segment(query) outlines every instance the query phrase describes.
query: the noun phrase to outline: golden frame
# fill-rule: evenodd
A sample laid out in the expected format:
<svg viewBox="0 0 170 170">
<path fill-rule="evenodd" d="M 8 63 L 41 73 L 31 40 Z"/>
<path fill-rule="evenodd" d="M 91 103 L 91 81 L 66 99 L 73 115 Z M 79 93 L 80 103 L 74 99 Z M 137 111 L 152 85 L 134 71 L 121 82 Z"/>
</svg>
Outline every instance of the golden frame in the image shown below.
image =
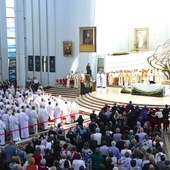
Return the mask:
<svg viewBox="0 0 170 170">
<path fill-rule="evenodd" d="M 63 41 L 63 55 L 67 57 L 68 56 L 72 56 L 72 41 Z"/>
<path fill-rule="evenodd" d="M 134 33 L 134 45 L 135 45 L 137 50 L 142 51 L 147 51 L 149 48 L 149 28 L 135 28 Z"/>
<path fill-rule="evenodd" d="M 79 45 L 79 51 L 82 52 L 96 52 L 96 27 L 80 27 L 79 30 L 79 36 L 80 40 Z"/>
</svg>

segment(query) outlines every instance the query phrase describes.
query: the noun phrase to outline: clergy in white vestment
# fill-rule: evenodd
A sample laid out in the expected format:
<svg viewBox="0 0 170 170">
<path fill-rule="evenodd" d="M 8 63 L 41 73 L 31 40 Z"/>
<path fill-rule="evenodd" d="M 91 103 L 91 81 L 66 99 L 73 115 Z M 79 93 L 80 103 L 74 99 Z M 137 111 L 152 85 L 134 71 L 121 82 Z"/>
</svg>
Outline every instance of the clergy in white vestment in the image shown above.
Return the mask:
<svg viewBox="0 0 170 170">
<path fill-rule="evenodd" d="M 66 123 L 69 124 L 71 123 L 71 119 L 70 112 L 71 114 L 71 109 L 67 102 L 65 102 L 65 105 L 63 109 L 63 115 L 66 119 Z"/>
<path fill-rule="evenodd" d="M 20 139 L 19 126 L 19 121 L 17 117 L 16 118 L 14 111 L 11 116 L 9 118 L 9 123 L 10 131 L 12 134 L 12 140 L 15 141 L 16 139 Z"/>
<path fill-rule="evenodd" d="M 71 104 L 71 113 L 74 114 L 75 120 L 76 121 L 79 117 L 79 106 L 74 100 Z"/>
<path fill-rule="evenodd" d="M 97 84 L 97 87 L 101 87 L 101 75 L 99 71 L 97 74 L 97 82 L 96 80 Z"/>
<path fill-rule="evenodd" d="M 0 145 L 4 145 L 5 143 L 5 131 L 6 127 L 4 121 L 3 123 L 2 119 L 0 115 Z"/>
<path fill-rule="evenodd" d="M 22 110 L 20 114 L 19 119 L 21 131 L 21 138 L 23 138 L 24 139 L 29 137 L 29 118 L 25 112 L 25 110 L 22 106 Z"/>
<path fill-rule="evenodd" d="M 33 130 L 34 134 L 38 133 L 38 124 L 37 126 L 38 122 L 38 115 L 36 109 L 35 111 L 35 106 L 32 106 L 32 109 L 30 113 L 30 126 L 34 127 L 33 128 Z"/>
<path fill-rule="evenodd" d="M 56 106 L 54 108 L 54 125 L 56 128 L 58 124 L 61 123 L 60 117 L 61 111 L 60 106 L 59 108 L 58 103 L 56 103 Z"/>
<path fill-rule="evenodd" d="M 67 88 L 70 88 L 70 84 L 71 76 L 70 72 L 67 76 L 67 80 L 66 84 Z"/>
<path fill-rule="evenodd" d="M 40 125 L 43 129 L 44 130 L 48 129 L 48 121 L 49 115 L 47 111 L 48 110 L 46 110 L 44 105 L 40 105 L 40 108 L 38 108 L 38 121 Z"/>
<path fill-rule="evenodd" d="M 106 76 L 105 72 L 102 72 L 101 75 L 101 86 L 104 88 L 106 88 Z"/>
<path fill-rule="evenodd" d="M 109 74 L 108 78 L 108 82 L 109 86 L 112 86 L 113 84 L 113 74 L 112 70 Z"/>
<path fill-rule="evenodd" d="M 50 118 L 50 121 L 54 121 L 54 109 L 51 103 L 51 101 L 49 101 L 47 107 L 48 108 L 46 108 Z"/>
<path fill-rule="evenodd" d="M 5 124 L 6 128 L 6 131 L 7 133 L 10 132 L 9 125 L 9 115 L 6 111 L 2 116 L 2 120 Z"/>
</svg>

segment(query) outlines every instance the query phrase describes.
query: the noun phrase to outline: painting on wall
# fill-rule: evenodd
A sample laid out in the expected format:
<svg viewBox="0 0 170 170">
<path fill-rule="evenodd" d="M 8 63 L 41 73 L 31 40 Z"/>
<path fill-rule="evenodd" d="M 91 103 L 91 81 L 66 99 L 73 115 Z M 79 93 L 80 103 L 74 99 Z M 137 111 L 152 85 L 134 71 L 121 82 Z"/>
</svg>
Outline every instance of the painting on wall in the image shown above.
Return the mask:
<svg viewBox="0 0 170 170">
<path fill-rule="evenodd" d="M 28 56 L 28 71 L 34 71 L 34 65 L 33 56 Z"/>
<path fill-rule="evenodd" d="M 55 56 L 50 56 L 50 72 L 55 72 Z"/>
<path fill-rule="evenodd" d="M 79 45 L 79 51 L 82 52 L 96 52 L 96 27 L 80 27 L 79 30 L 79 36 L 80 40 Z"/>
<path fill-rule="evenodd" d="M 72 56 L 72 42 L 70 41 L 64 41 L 63 44 L 63 55 L 67 57 L 68 56 Z"/>
<path fill-rule="evenodd" d="M 134 33 L 134 45 L 135 45 L 137 50 L 148 50 L 149 48 L 149 28 L 135 28 Z"/>
</svg>

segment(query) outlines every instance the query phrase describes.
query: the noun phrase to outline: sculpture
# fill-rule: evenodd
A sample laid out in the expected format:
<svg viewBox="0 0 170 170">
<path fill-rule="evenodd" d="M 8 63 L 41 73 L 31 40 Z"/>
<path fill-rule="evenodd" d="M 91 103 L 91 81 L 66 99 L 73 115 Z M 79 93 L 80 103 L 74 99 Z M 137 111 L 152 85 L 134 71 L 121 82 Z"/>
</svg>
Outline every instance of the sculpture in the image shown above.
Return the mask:
<svg viewBox="0 0 170 170">
<path fill-rule="evenodd" d="M 157 69 L 161 70 L 169 81 L 170 77 L 170 39 L 168 39 L 164 44 L 157 47 L 153 55 L 147 58 L 148 63 L 154 68 Z"/>
</svg>

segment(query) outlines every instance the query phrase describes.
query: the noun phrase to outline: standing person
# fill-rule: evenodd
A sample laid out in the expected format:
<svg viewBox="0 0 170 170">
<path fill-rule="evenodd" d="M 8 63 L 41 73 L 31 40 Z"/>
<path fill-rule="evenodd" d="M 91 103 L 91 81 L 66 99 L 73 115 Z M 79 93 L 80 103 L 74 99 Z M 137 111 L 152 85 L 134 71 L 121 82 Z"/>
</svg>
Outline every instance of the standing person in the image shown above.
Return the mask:
<svg viewBox="0 0 170 170">
<path fill-rule="evenodd" d="M 148 74 L 148 79 L 150 83 L 151 84 L 155 84 L 154 79 L 154 74 L 151 69 L 149 76 Z"/>
<path fill-rule="evenodd" d="M 49 101 L 46 109 L 47 109 L 47 111 L 49 115 L 50 121 L 54 121 L 54 109 L 51 103 L 51 101 Z"/>
<path fill-rule="evenodd" d="M 63 115 L 66 119 L 66 124 L 70 124 L 71 122 L 71 118 L 70 114 L 71 110 L 69 105 L 66 101 L 65 104 L 65 105 L 63 109 Z"/>
<path fill-rule="evenodd" d="M 79 104 L 78 106 L 77 102 L 73 101 L 71 104 L 71 112 L 74 116 L 75 122 L 79 117 Z"/>
<path fill-rule="evenodd" d="M 86 166 L 89 170 L 92 169 L 92 159 L 93 153 L 91 149 L 89 148 L 89 144 L 90 143 L 86 142 L 85 141 L 84 146 L 81 151 L 82 156 L 82 160 L 84 160 Z"/>
<path fill-rule="evenodd" d="M 169 114 L 170 110 L 168 107 L 167 103 L 165 106 L 165 107 L 162 112 L 163 116 L 163 120 L 168 119 L 169 118 Z"/>
<path fill-rule="evenodd" d="M 73 159 L 72 166 L 74 169 L 75 170 L 79 170 L 80 167 L 83 166 L 85 170 L 85 167 L 86 169 L 85 163 L 82 159 L 81 161 L 81 154 L 79 153 L 77 153 L 75 159 L 74 161 Z"/>
<path fill-rule="evenodd" d="M 0 115 L 0 145 L 4 145 L 5 143 L 5 132 L 6 126 L 4 122 L 3 123 L 2 119 Z"/>
<path fill-rule="evenodd" d="M 15 141 L 15 140 L 20 138 L 19 129 L 19 121 L 17 117 L 16 118 L 14 111 L 11 116 L 9 118 L 10 132 L 11 130 L 12 136 L 13 141 Z"/>
<path fill-rule="evenodd" d="M 49 115 L 45 107 L 45 105 L 43 105 L 42 108 L 42 118 L 43 126 L 43 130 L 47 130 L 48 128 L 48 121 Z"/>
<path fill-rule="evenodd" d="M 16 155 L 16 147 L 14 146 L 14 142 L 11 140 L 9 141 L 7 146 L 5 146 L 5 151 L 7 164 L 11 162 L 12 158 L 12 157 Z"/>
<path fill-rule="evenodd" d="M 101 86 L 104 88 L 106 88 L 106 76 L 105 72 L 102 72 L 101 75 Z"/>
<path fill-rule="evenodd" d="M 10 117 L 8 113 L 7 112 L 6 110 L 2 116 L 2 120 L 5 124 L 6 128 L 6 133 L 9 133 L 10 132 L 9 125 L 9 117 Z"/>
<path fill-rule="evenodd" d="M 88 63 L 86 67 L 86 74 L 89 74 L 91 77 L 91 72 L 90 63 Z"/>
<path fill-rule="evenodd" d="M 21 131 L 21 138 L 28 138 L 29 136 L 29 127 L 28 129 L 29 123 L 29 117 L 26 115 L 24 107 L 21 108 L 23 108 L 21 113 L 20 114 L 19 119 Z"/>
<path fill-rule="evenodd" d="M 99 71 L 97 74 L 97 88 L 101 87 L 101 75 Z"/>
<path fill-rule="evenodd" d="M 35 111 L 35 106 L 32 106 L 32 109 L 30 113 L 30 124 L 33 128 L 33 130 L 34 134 L 38 133 L 38 125 L 37 127 L 38 121 L 38 115 L 36 109 Z"/>
<path fill-rule="evenodd" d="M 58 124 L 61 123 L 60 114 L 61 114 L 61 110 L 59 106 L 58 107 L 58 103 L 56 103 L 56 106 L 54 108 L 54 125 L 56 128 Z"/>
</svg>

